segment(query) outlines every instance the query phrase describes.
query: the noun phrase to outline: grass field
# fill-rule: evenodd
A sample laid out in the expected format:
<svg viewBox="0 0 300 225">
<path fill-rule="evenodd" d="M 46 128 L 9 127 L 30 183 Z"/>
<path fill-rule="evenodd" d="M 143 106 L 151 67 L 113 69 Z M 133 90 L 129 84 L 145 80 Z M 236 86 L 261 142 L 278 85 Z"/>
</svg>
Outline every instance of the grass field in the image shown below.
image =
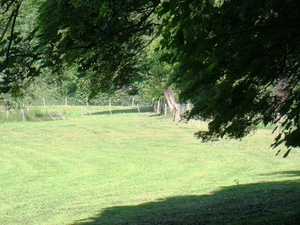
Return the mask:
<svg viewBox="0 0 300 225">
<path fill-rule="evenodd" d="M 297 224 L 300 220 L 300 180 L 299 149 L 293 150 L 287 158 L 282 158 L 283 152 L 276 156 L 276 151 L 269 147 L 273 137 L 271 130 L 261 129 L 254 134 L 242 140 L 222 140 L 211 143 L 202 143 L 193 137 L 193 133 L 198 129 L 197 122 L 190 124 L 175 124 L 168 118 L 140 113 L 104 115 L 98 108 L 89 109 L 93 116 L 88 114 L 81 118 L 80 109 L 65 108 L 61 109 L 68 114 L 68 120 L 41 122 L 18 122 L 1 124 L 0 135 L 0 224 L 39 224 L 43 225 L 68 224 Z"/>
</svg>

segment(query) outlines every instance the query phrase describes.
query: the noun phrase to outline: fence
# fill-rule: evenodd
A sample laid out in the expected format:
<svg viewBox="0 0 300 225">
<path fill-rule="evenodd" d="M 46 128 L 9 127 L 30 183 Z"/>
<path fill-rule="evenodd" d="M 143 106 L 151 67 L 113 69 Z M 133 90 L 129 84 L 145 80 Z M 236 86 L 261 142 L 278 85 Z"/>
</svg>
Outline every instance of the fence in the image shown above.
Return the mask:
<svg viewBox="0 0 300 225">
<path fill-rule="evenodd" d="M 63 120 L 69 118 L 75 118 L 89 116 L 96 117 L 94 116 L 105 115 L 123 114 L 132 113 L 153 113 L 153 106 L 149 104 L 150 105 L 138 106 L 140 105 L 120 106 L 107 105 L 105 106 L 67 106 L 63 105 L 59 106 L 25 106 L 20 109 L 11 109 L 6 109 L 0 106 L 0 122 L 27 121 L 40 121 L 59 120 Z"/>
<path fill-rule="evenodd" d="M 168 105 L 163 101 L 158 101 L 146 102 L 145 100 L 141 101 L 141 99 L 132 97 L 126 99 L 126 101 L 118 99 L 111 98 L 107 99 L 106 104 L 102 103 L 101 105 L 96 106 L 86 105 L 76 106 L 71 106 L 67 104 L 62 104 L 54 106 L 47 106 L 46 101 L 42 99 L 43 104 L 33 105 L 29 104 L 18 109 L 9 108 L 6 106 L 0 106 L 2 113 L 0 113 L 0 122 L 11 121 L 15 121 L 26 120 L 33 121 L 50 120 L 65 119 L 68 113 L 67 111 L 72 109 L 72 107 L 76 107 L 78 108 L 76 112 L 78 114 L 82 117 L 87 116 L 92 116 L 109 114 L 130 113 L 145 113 L 145 112 L 158 114 L 163 115 L 166 117 L 173 117 L 173 121 L 180 121 L 184 120 L 184 113 L 190 110 L 194 106 L 191 104 L 178 104 L 176 116 L 175 112 L 169 109 Z M 64 111 L 59 113 L 59 110 Z M 67 103 L 67 100 L 64 102 Z M 43 112 L 41 112 L 41 108 Z M 99 108 L 92 108 L 97 107 Z"/>
<path fill-rule="evenodd" d="M 59 105 L 80 106 L 106 106 L 110 103 L 111 105 L 118 106 L 124 106 L 137 105 L 137 104 L 141 106 L 144 105 L 149 105 L 151 104 L 151 100 L 141 98 L 140 96 L 134 95 L 136 96 L 128 95 L 113 95 L 111 96 L 105 95 L 103 96 L 98 96 L 94 98 L 89 100 L 85 97 L 76 97 L 72 96 L 66 97 L 61 97 L 63 96 L 58 97 L 52 96 L 42 97 L 34 99 L 24 99 L 23 104 L 29 106 L 52 106 Z"/>
<path fill-rule="evenodd" d="M 154 101 L 153 104 L 153 109 L 155 113 L 159 113 L 160 114 L 165 115 L 165 117 L 174 117 L 175 112 L 171 110 L 170 109 L 167 104 L 163 101 Z M 183 119 L 184 114 L 188 111 L 192 109 L 193 105 L 191 104 L 182 104 L 182 103 L 177 105 L 178 113 L 176 114 L 177 118 L 173 118 L 179 121 Z"/>
</svg>

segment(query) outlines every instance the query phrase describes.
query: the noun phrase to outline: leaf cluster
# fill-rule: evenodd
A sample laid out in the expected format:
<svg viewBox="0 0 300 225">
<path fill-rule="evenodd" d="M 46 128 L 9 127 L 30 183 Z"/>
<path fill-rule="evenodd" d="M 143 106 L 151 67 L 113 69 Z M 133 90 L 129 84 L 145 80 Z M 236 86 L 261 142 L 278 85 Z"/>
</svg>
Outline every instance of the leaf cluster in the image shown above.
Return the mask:
<svg viewBox="0 0 300 225">
<path fill-rule="evenodd" d="M 143 38 L 152 34 L 155 25 L 151 18 L 159 1 L 140 1 L 124 0 L 120 1 L 106 0 L 100 2 L 96 0 L 89 1 L 79 0 L 70 1 L 64 0 L 45 1 L 40 8 L 38 20 L 39 28 L 39 37 L 46 55 L 45 62 L 45 66 L 50 66 L 59 71 L 62 61 L 69 64 L 76 63 L 79 69 L 90 81 L 91 85 L 92 95 L 98 93 L 99 89 L 106 91 L 111 91 L 121 87 L 131 82 L 133 78 L 132 76 L 140 52 L 147 43 L 147 38 Z"/>
<path fill-rule="evenodd" d="M 170 51 L 161 59 L 171 62 L 180 62 L 180 67 L 177 73 L 173 74 L 171 79 L 181 91 L 180 97 L 184 101 L 191 101 L 195 106 L 190 113 L 190 116 L 199 115 L 204 118 L 213 118 L 209 126 L 209 131 L 195 134 L 207 141 L 213 136 L 222 137 L 226 136 L 240 138 L 247 134 L 259 123 L 275 123 L 277 113 L 288 116 L 285 130 L 290 129 L 281 140 L 288 146 L 299 146 L 299 116 L 299 50 L 300 20 L 299 15 L 300 5 L 297 0 L 286 1 L 274 0 L 270 1 L 230 0 L 217 4 L 213 1 L 189 1 L 166 1 L 162 3 L 159 13 L 162 19 L 161 33 L 164 38 L 161 43 L 162 47 Z M 273 91 L 281 80 L 287 81 L 283 92 L 284 96 Z"/>
<path fill-rule="evenodd" d="M 37 6 L 33 8 L 33 1 L 11 0 L 1 0 L 0 17 L 1 15 L 0 24 L 2 30 L 0 30 L 0 93 L 6 93 L 10 92 L 13 96 L 22 95 L 22 88 L 25 84 L 25 82 L 38 75 L 38 63 L 40 56 L 37 51 L 37 42 L 35 38 L 34 19 L 36 14 L 35 10 Z"/>
</svg>

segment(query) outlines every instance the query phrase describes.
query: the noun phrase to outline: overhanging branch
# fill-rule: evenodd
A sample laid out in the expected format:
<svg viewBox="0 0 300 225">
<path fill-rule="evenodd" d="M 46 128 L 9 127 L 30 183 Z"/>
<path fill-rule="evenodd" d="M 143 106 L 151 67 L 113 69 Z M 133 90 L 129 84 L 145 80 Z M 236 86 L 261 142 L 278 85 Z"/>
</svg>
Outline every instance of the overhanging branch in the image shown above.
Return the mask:
<svg viewBox="0 0 300 225">
<path fill-rule="evenodd" d="M 17 3 L 16 7 L 11 14 L 9 18 L 9 20 L 6 25 L 5 29 L 2 35 L 0 40 L 2 41 L 3 38 L 8 29 L 9 25 L 11 22 L 12 20 L 12 26 L 11 26 L 9 42 L 7 47 L 4 64 L 1 66 L 0 71 L 1 72 L 6 68 L 9 62 L 10 52 L 13 40 L 14 31 L 15 29 L 16 21 L 19 11 L 20 8 L 23 0 L 19 0 Z"/>
</svg>

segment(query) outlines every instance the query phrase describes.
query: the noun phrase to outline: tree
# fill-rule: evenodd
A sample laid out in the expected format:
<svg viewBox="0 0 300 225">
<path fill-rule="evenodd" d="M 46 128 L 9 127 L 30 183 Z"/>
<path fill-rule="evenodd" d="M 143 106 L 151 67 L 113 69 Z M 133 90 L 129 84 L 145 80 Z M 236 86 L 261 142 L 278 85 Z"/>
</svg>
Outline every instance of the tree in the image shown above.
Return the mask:
<svg viewBox="0 0 300 225">
<path fill-rule="evenodd" d="M 0 14 L 2 18 L 1 19 L 1 28 L 2 26 L 0 40 L 1 42 L 5 41 L 6 38 L 7 40 L 6 48 L 4 49 L 4 53 L 5 53 L 1 63 L 0 71 L 2 71 L 8 66 L 11 53 L 10 50 L 12 47 L 13 41 L 17 38 L 13 36 L 15 35 L 15 32 L 16 22 L 17 18 L 22 2 L 21 0 L 17 1 L 18 0 L 5 0 L 1 1 L 1 10 Z"/>
<path fill-rule="evenodd" d="M 0 10 L 0 88 L 0 93 L 9 93 L 13 95 L 21 95 L 22 86 L 24 86 L 24 82 L 28 81 L 33 77 L 38 76 L 38 62 L 40 55 L 37 51 L 37 41 L 35 38 L 35 22 L 36 10 L 39 4 L 33 0 L 29 0 L 25 1 L 21 0 L 2 0 Z"/>
<path fill-rule="evenodd" d="M 164 90 L 168 88 L 168 84 L 167 83 L 169 76 L 172 72 L 173 66 L 172 66 L 165 62 L 160 62 L 160 58 L 163 53 L 159 49 L 159 43 L 162 37 L 157 37 L 146 47 L 143 53 L 145 55 L 138 61 L 138 73 L 140 79 L 136 79 L 134 87 L 138 89 L 138 93 L 142 96 L 149 99 L 153 98 L 157 100 L 161 99 L 164 95 Z"/>
<path fill-rule="evenodd" d="M 76 66 L 82 71 L 86 79 L 90 81 L 92 96 L 101 90 L 108 92 L 130 84 L 141 77 L 136 77 L 139 68 L 137 62 L 143 56 L 142 51 L 158 33 L 162 38 L 160 42 L 162 55 L 161 60 L 171 65 L 176 65 L 176 70 L 172 71 L 168 84 L 175 84 L 180 91 L 181 101 L 189 101 L 195 105 L 188 116 L 199 115 L 203 118 L 213 118 L 208 131 L 196 133 L 205 141 L 214 136 L 240 138 L 245 136 L 258 124 L 276 123 L 276 114 L 286 115 L 282 125 L 284 131 L 276 138 L 274 146 L 284 143 L 287 147 L 300 146 L 299 114 L 300 110 L 299 99 L 299 65 L 300 3 L 296 0 L 271 0 L 265 1 L 239 0 L 174 0 L 170 1 L 148 0 L 119 0 L 88 1 L 80 0 L 44 0 L 38 12 L 38 45 L 32 44 L 24 48 L 17 43 L 36 38 L 18 39 L 19 35 L 14 36 L 6 34 L 2 41 L 1 63 L 7 68 L 4 78 L 23 80 L 23 75 L 13 76 L 23 69 L 31 75 L 30 68 L 35 75 L 36 60 L 39 60 L 39 66 L 50 67 L 59 72 L 65 66 Z M 3 13 L 8 22 L 11 15 L 15 16 L 20 0 L 2 0 Z M 12 40 L 16 40 L 17 48 L 12 48 Z M 12 28 L 14 23 L 9 22 L 7 27 Z M 18 54 L 25 49 L 27 53 Z M 153 16 L 157 12 L 158 20 Z M 10 64 L 5 63 L 8 57 Z M 19 68 L 16 72 L 13 68 Z"/>
<path fill-rule="evenodd" d="M 199 115 L 204 118 L 213 118 L 208 132 L 198 132 L 197 136 L 208 141 L 212 136 L 222 137 L 227 136 L 237 138 L 245 137 L 259 122 L 265 124 L 274 123 L 277 112 L 288 117 L 283 123 L 284 132 L 275 139 L 274 147 L 284 142 L 287 147 L 300 146 L 300 122 L 299 118 L 300 110 L 299 74 L 300 30 L 299 2 L 295 0 L 284 1 L 280 0 L 260 1 L 244 0 L 246 1 L 231 0 L 220 2 L 206 0 L 202 1 L 187 0 L 189 1 L 164 1 L 159 10 L 159 14 L 162 18 L 161 34 L 163 35 L 162 48 L 168 49 L 168 53 L 164 55 L 163 59 L 170 63 L 180 62 L 178 72 L 173 74 L 171 80 L 181 91 L 180 96 L 183 101 L 191 101 L 195 106 L 188 116 Z M 276 93 L 275 87 L 284 79 L 285 84 L 280 96 Z"/>
<path fill-rule="evenodd" d="M 46 55 L 45 61 L 45 66 L 50 66 L 59 70 L 62 62 L 70 64 L 76 63 L 81 71 L 87 72 L 88 78 L 91 82 L 91 95 L 97 94 L 100 90 L 110 92 L 125 85 L 130 84 L 134 77 L 135 66 L 142 50 L 149 42 L 145 36 L 151 35 L 155 26 L 152 16 L 160 0 L 144 1 L 120 0 L 122 1 L 106 0 L 101 1 L 95 0 L 90 1 L 80 0 L 73 1 L 63 0 L 57 1 L 53 1 L 45 1 L 40 8 L 38 20 L 41 45 Z"/>
</svg>

